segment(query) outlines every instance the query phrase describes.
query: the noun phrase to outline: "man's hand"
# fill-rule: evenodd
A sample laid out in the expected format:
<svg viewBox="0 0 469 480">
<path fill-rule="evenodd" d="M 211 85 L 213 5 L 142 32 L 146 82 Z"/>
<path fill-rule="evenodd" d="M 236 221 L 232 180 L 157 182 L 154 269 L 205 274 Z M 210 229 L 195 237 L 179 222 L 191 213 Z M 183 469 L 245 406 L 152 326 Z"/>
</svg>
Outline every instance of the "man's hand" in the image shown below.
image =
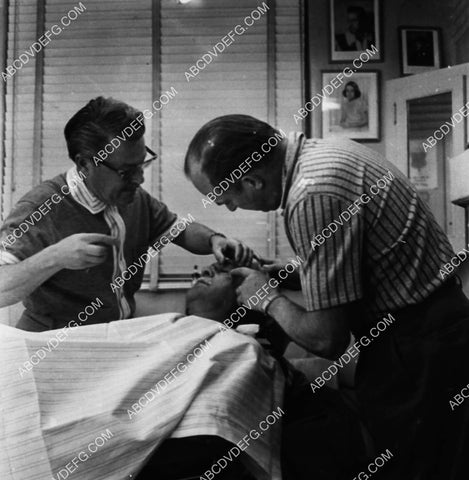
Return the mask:
<svg viewBox="0 0 469 480">
<path fill-rule="evenodd" d="M 306 311 L 303 306 L 298 305 L 289 299 L 280 295 L 278 300 L 271 303 L 268 309 L 268 316 L 276 322 L 290 340 L 314 354 L 329 359 L 336 360 L 346 349 L 350 340 L 349 317 L 350 305 L 343 305 L 324 310 L 312 311 Z M 247 268 L 238 268 L 231 271 L 232 277 L 238 279 L 243 283 L 236 289 L 238 303 L 245 303 L 254 295 L 261 300 L 256 305 L 250 300 L 250 308 L 260 311 L 265 298 L 271 297 L 279 293 L 277 279 L 269 278 L 265 272 L 261 272 Z M 263 326 L 268 326 L 268 319 L 261 323 L 261 331 Z M 265 295 L 264 299 L 260 298 Z"/>
<path fill-rule="evenodd" d="M 236 290 L 238 304 L 247 303 L 249 298 L 254 295 L 258 296 L 259 300 L 264 300 L 267 296 L 272 296 L 279 293 L 278 283 L 269 277 L 266 273 L 244 267 L 233 269 L 230 273 L 231 276 L 238 281 L 242 281 Z M 255 305 L 251 303 L 253 310 L 261 311 L 261 301 L 260 301 Z"/>
<path fill-rule="evenodd" d="M 107 235 L 83 233 L 84 234 L 75 234 L 67 237 L 52 246 L 55 260 L 63 269 L 80 270 L 90 268 L 103 263 L 106 259 L 108 254 L 109 246 L 117 246 L 119 241 L 115 238 Z"/>
<path fill-rule="evenodd" d="M 277 279 L 281 283 L 283 288 L 291 290 L 301 290 L 301 285 L 300 276 L 298 270 L 292 272 L 285 275 L 285 278 L 279 278 L 279 272 L 285 269 L 285 264 L 279 260 L 260 258 L 261 270 L 268 273 L 272 277 Z"/>
<path fill-rule="evenodd" d="M 229 260 L 234 264 L 240 266 L 250 266 L 255 255 L 252 249 L 236 239 L 231 239 L 223 237 L 220 235 L 214 235 L 211 239 L 211 244 L 213 253 L 216 259 L 219 263 L 223 263 Z"/>
</svg>

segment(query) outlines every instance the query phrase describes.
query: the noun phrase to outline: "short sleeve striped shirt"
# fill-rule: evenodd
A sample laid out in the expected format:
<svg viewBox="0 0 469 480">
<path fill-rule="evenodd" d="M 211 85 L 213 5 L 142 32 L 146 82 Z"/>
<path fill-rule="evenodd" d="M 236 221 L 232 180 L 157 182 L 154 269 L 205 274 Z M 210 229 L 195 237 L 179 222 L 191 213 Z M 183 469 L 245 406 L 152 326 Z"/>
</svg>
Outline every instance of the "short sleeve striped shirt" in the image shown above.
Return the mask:
<svg viewBox="0 0 469 480">
<path fill-rule="evenodd" d="M 290 134 L 286 156 L 282 205 L 287 235 L 295 252 L 305 259 L 301 272 L 302 288 L 308 311 L 325 309 L 361 300 L 362 306 L 369 315 L 376 317 L 422 301 L 444 281 L 439 275 L 440 268 L 455 255 L 445 234 L 406 176 L 376 152 L 353 141 L 340 139 L 330 141 L 319 139 L 305 139 L 301 133 Z"/>
</svg>

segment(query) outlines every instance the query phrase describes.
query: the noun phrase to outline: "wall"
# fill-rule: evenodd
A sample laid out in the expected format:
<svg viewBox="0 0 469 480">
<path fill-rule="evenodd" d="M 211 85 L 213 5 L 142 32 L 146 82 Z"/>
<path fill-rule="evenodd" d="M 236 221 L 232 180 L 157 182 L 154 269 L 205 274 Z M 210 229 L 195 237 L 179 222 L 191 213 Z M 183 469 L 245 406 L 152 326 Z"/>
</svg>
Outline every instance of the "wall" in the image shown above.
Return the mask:
<svg viewBox="0 0 469 480">
<path fill-rule="evenodd" d="M 450 16 L 451 34 L 455 48 L 455 63 L 464 63 L 469 62 L 469 2 L 466 0 L 452 0 L 452 6 L 453 8 Z"/>
<path fill-rule="evenodd" d="M 455 44 L 456 50 L 455 54 L 456 62 L 457 64 L 469 62 L 469 28 L 462 36 L 458 38 L 457 42 Z"/>
<path fill-rule="evenodd" d="M 450 19 L 450 8 L 442 8 L 441 0 L 381 0 L 382 34 L 382 48 L 384 52 L 384 62 L 368 63 L 362 70 L 381 70 L 381 106 L 383 105 L 385 80 L 400 77 L 400 60 L 398 26 L 417 26 L 438 27 L 442 28 L 443 56 L 443 66 L 454 63 L 455 51 L 450 48 L 451 42 L 447 27 Z M 311 95 L 321 91 L 321 70 L 333 70 L 342 71 L 348 63 L 330 63 L 329 20 L 329 0 L 307 0 L 309 8 L 309 36 L 311 87 Z M 312 136 L 321 136 L 321 111 L 312 111 Z M 381 108 L 381 141 L 369 143 L 368 146 L 383 154 L 385 150 L 385 143 L 383 138 L 384 128 L 383 108 Z"/>
<path fill-rule="evenodd" d="M 141 290 L 135 295 L 137 308 L 136 311 L 136 316 L 145 316 L 159 313 L 174 312 L 184 313 L 185 309 L 185 302 L 186 290 L 174 290 L 153 292 Z"/>
</svg>

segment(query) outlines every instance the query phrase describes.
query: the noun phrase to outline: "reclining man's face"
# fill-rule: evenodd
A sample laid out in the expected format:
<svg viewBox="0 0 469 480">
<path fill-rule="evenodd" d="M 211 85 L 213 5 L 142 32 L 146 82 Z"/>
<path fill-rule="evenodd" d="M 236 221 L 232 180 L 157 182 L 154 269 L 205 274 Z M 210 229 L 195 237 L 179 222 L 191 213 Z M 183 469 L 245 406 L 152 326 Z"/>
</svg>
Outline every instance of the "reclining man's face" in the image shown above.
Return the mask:
<svg viewBox="0 0 469 480">
<path fill-rule="evenodd" d="M 236 287 L 230 275 L 230 271 L 235 267 L 227 266 L 222 266 L 218 264 L 213 264 L 203 270 L 200 277 L 192 288 L 188 291 L 186 299 L 187 310 L 187 314 L 202 316 L 214 320 L 222 321 L 227 317 L 236 306 Z"/>
<path fill-rule="evenodd" d="M 188 291 L 186 299 L 186 313 L 189 315 L 194 315 L 221 322 L 228 318 L 237 308 L 236 289 L 239 284 L 239 280 L 232 280 L 230 273 L 234 266 L 221 266 L 218 264 L 213 264 L 203 270 L 201 276 L 193 287 Z M 270 348 L 280 354 L 283 354 L 289 342 L 289 340 L 285 333 L 279 325 L 272 322 L 267 331 L 260 332 L 270 343 Z M 253 324 L 266 325 L 266 318 L 260 312 L 249 311 L 248 315 L 238 318 L 239 325 L 246 324 Z M 253 264 L 253 268 L 259 268 L 259 265 Z"/>
</svg>

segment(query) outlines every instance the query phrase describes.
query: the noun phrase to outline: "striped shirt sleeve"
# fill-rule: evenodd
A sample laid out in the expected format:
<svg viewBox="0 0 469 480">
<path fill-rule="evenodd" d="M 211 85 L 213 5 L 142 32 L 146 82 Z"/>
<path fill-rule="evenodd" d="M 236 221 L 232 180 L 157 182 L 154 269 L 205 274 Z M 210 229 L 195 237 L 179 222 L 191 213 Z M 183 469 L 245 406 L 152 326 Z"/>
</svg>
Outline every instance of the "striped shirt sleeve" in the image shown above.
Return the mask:
<svg viewBox="0 0 469 480">
<path fill-rule="evenodd" d="M 312 196 L 308 195 L 296 204 L 288 217 L 289 232 L 298 254 L 305 259 L 301 272 L 302 288 L 307 310 L 311 311 L 322 310 L 358 300 L 363 297 L 362 269 L 363 220 L 359 213 L 352 214 L 353 209 L 349 209 L 350 205 L 331 196 L 323 195 Z"/>
</svg>

